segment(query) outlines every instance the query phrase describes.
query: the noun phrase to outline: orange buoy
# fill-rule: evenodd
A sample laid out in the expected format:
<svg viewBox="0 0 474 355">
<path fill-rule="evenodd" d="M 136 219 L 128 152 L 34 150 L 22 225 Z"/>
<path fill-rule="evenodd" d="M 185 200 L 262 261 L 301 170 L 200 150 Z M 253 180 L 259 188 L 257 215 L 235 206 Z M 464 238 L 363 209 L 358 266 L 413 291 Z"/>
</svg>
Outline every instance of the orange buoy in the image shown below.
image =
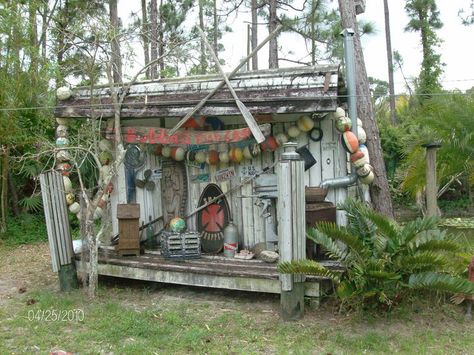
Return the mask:
<svg viewBox="0 0 474 355">
<path fill-rule="evenodd" d="M 341 137 L 341 141 L 344 148 L 344 149 L 350 153 L 355 153 L 359 148 L 359 142 L 357 138 L 353 132 L 349 131 L 345 131 L 342 135 Z"/>
</svg>

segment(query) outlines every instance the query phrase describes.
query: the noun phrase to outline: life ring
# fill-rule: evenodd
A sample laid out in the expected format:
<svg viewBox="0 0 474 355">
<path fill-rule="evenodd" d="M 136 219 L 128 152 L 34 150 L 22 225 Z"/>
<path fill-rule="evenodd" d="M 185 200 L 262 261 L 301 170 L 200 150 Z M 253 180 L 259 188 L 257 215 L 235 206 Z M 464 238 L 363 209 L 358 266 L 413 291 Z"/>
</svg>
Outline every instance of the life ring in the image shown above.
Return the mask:
<svg viewBox="0 0 474 355">
<path fill-rule="evenodd" d="M 318 142 L 322 140 L 323 136 L 323 132 L 322 129 L 318 127 L 314 127 L 308 134 L 309 138 L 314 142 Z M 318 132 L 318 136 L 316 137 L 314 137 L 314 133 L 315 131 Z"/>
</svg>

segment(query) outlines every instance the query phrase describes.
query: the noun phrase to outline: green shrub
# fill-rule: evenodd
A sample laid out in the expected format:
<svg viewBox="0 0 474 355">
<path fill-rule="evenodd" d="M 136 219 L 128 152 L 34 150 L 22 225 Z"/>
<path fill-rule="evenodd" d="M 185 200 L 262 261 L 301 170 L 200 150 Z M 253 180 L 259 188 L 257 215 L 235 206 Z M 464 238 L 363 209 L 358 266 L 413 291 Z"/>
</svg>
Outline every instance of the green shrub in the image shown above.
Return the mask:
<svg viewBox="0 0 474 355">
<path fill-rule="evenodd" d="M 444 231 L 437 229 L 437 220 L 433 218 L 418 219 L 401 226 L 394 221 L 373 211 L 360 202 L 348 201 L 341 206 L 348 214 L 348 227 L 337 226 L 333 223 L 323 222 L 308 230 L 307 237 L 325 248 L 330 256 L 340 262 L 346 270 L 336 288 L 336 293 L 341 300 L 350 302 L 354 305 L 375 305 L 392 306 L 414 291 L 420 289 L 469 294 L 474 294 L 474 283 L 470 283 L 465 277 L 459 276 L 465 271 L 467 264 L 460 245 Z M 306 260 L 301 262 L 282 263 L 278 266 L 281 273 L 307 273 L 308 265 Z M 328 277 L 328 272 L 318 264 L 314 273 Z"/>
<path fill-rule="evenodd" d="M 47 241 L 47 231 L 44 216 L 42 215 L 29 214 L 25 213 L 16 218 L 12 217 L 8 219 L 7 231 L 0 236 L 0 238 L 8 245 L 17 245 L 38 242 Z"/>
</svg>

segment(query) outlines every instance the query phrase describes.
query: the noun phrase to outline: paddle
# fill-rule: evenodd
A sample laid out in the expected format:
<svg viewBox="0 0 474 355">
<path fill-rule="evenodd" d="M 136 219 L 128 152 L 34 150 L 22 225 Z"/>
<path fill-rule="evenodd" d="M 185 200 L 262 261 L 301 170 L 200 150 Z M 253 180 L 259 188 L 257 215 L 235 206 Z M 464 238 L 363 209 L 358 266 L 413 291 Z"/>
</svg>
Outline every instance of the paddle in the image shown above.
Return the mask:
<svg viewBox="0 0 474 355">
<path fill-rule="evenodd" d="M 176 126 L 171 129 L 168 133 L 168 135 L 172 135 L 181 127 L 186 123 L 188 119 L 204 106 L 208 99 L 212 97 L 216 92 L 226 84 L 225 80 L 222 80 L 219 84 L 202 99 L 191 111 L 186 114 L 184 118 L 180 120 Z M 279 33 L 282 28 L 282 25 L 279 25 L 276 29 L 255 48 L 247 57 L 243 59 L 233 71 L 229 73 L 228 78 L 232 78 L 247 62 L 251 58 L 269 41 L 273 38 Z"/>
</svg>

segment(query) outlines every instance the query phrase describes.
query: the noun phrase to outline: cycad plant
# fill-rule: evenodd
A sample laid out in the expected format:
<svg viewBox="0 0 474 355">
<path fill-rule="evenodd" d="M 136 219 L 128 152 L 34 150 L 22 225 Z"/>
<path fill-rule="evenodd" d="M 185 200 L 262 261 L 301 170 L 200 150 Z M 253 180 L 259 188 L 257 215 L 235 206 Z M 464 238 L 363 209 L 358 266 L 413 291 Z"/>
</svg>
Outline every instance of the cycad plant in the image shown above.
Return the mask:
<svg viewBox="0 0 474 355">
<path fill-rule="evenodd" d="M 462 249 L 449 235 L 437 228 L 437 220 L 433 218 L 416 219 L 403 226 L 388 218 L 375 212 L 359 201 L 349 200 L 340 207 L 347 212 L 348 222 L 347 228 L 323 221 L 307 231 L 307 237 L 325 248 L 329 255 L 340 262 L 346 269 L 340 280 L 336 279 L 336 293 L 343 300 L 352 300 L 358 302 L 384 304 L 390 306 L 404 297 L 408 292 L 418 289 L 427 289 L 453 293 L 474 294 L 474 284 L 460 276 L 467 267 L 466 259 L 460 253 Z M 328 276 L 327 270 L 318 263 L 314 263 L 314 269 L 310 269 L 308 262 L 304 260 L 299 262 L 281 263 L 278 270 L 282 273 L 308 273 Z"/>
</svg>

